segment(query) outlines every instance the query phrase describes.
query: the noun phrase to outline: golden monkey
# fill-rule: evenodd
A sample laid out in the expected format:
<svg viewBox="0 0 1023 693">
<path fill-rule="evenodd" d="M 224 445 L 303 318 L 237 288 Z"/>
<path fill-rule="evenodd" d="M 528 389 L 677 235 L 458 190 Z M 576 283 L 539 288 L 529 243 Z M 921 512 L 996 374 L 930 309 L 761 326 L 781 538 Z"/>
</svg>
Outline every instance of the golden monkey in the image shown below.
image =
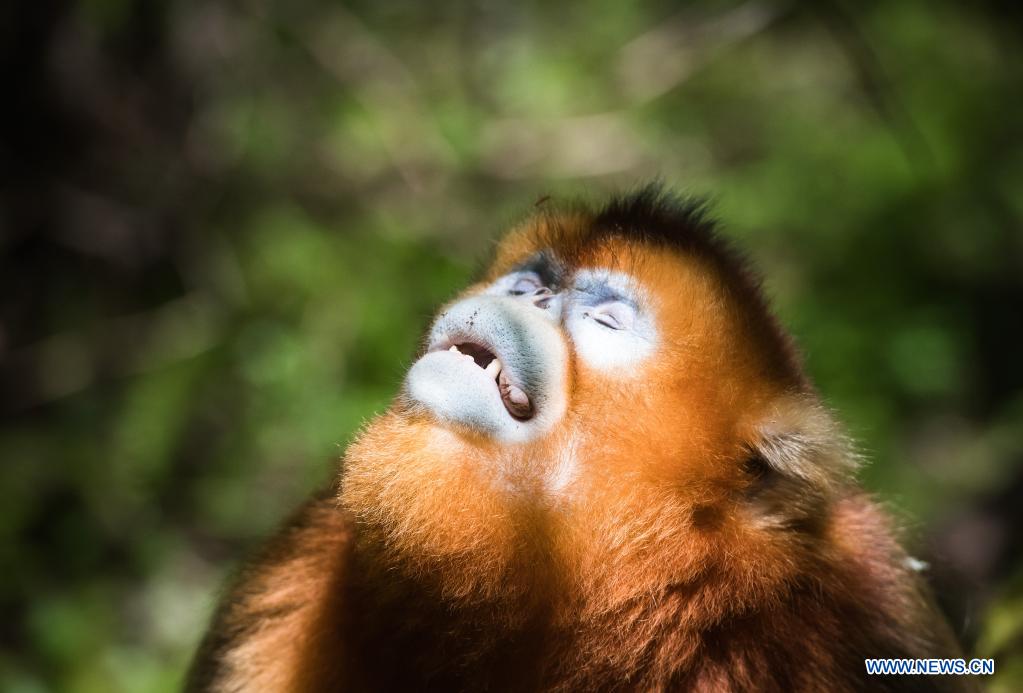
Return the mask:
<svg viewBox="0 0 1023 693">
<path fill-rule="evenodd" d="M 948 676 L 867 677 L 865 657 L 957 657 L 957 647 L 894 535 L 890 520 L 854 483 L 857 458 L 809 382 L 790 340 L 772 317 L 746 264 L 719 238 L 699 207 L 650 187 L 596 209 L 543 210 L 504 238 L 486 275 L 440 311 L 391 408 L 369 424 L 344 455 L 336 485 L 309 501 L 231 585 L 193 664 L 188 687 L 210 691 L 517 690 L 533 691 L 646 690 L 742 691 L 959 690 L 970 682 Z"/>
</svg>

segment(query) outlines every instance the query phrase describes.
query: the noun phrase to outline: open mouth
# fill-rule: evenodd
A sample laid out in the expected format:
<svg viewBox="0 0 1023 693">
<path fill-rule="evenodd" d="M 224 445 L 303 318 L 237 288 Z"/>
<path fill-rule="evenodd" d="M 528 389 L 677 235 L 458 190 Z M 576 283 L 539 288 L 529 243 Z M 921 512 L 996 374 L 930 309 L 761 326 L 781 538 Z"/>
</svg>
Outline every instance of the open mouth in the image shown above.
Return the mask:
<svg viewBox="0 0 1023 693">
<path fill-rule="evenodd" d="M 469 342 L 451 344 L 447 350 L 453 353 L 460 354 L 462 358 L 470 359 L 492 379 L 497 387 L 504 407 L 512 417 L 521 420 L 531 419 L 534 413 L 533 405 L 523 389 L 511 382 L 500 359 L 487 347 L 477 343 Z"/>
<path fill-rule="evenodd" d="M 426 414 L 428 421 L 505 443 L 521 443 L 546 433 L 563 415 L 566 410 L 568 350 L 560 324 L 534 305 L 504 296 L 477 295 L 460 300 L 442 311 L 430 329 L 424 353 L 412 364 L 406 377 L 400 403 L 411 411 Z"/>
</svg>

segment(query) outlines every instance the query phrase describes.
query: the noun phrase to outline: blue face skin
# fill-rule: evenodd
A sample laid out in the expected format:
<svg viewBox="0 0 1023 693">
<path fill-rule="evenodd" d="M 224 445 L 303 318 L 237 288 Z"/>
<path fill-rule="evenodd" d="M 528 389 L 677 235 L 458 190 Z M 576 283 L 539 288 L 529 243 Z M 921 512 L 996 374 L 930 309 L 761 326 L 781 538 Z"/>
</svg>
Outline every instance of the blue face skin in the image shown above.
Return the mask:
<svg viewBox="0 0 1023 693">
<path fill-rule="evenodd" d="M 623 329 L 630 327 L 621 320 L 629 314 L 638 314 L 640 307 L 632 296 L 637 291 L 633 281 L 625 274 L 608 270 L 583 270 L 570 277 L 564 266 L 558 262 L 550 251 L 541 251 L 525 262 L 508 275 L 494 283 L 498 290 L 506 289 L 510 295 L 528 295 L 540 290 L 550 291 L 552 297 L 568 292 L 572 304 L 592 309 L 587 313 L 597 316 L 606 314 L 612 319 L 605 321 L 608 328 Z"/>
<path fill-rule="evenodd" d="M 580 302 L 586 306 L 593 307 L 616 302 L 624 303 L 634 310 L 638 310 L 638 306 L 627 294 L 612 287 L 608 275 L 603 276 L 590 274 L 584 276 L 574 284 L 573 290 L 581 296 Z"/>
<path fill-rule="evenodd" d="M 454 303 L 438 317 L 431 330 L 427 353 L 412 366 L 405 383 L 405 398 L 414 407 L 423 409 L 445 426 L 510 443 L 525 442 L 547 431 L 563 417 L 567 404 L 566 379 L 570 352 L 574 352 L 585 367 L 609 370 L 615 377 L 629 378 L 634 364 L 653 353 L 657 336 L 650 310 L 644 307 L 642 288 L 629 275 L 604 269 L 581 269 L 569 275 L 547 250 L 536 255 L 517 269 L 495 281 L 480 293 Z"/>
</svg>

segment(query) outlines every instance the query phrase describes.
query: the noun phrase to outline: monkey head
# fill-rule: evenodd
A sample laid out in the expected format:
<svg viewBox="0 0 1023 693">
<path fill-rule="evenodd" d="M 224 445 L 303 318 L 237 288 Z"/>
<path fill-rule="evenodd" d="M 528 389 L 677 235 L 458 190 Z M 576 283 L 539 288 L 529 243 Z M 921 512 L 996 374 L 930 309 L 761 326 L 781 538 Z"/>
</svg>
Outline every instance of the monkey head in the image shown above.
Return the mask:
<svg viewBox="0 0 1023 693">
<path fill-rule="evenodd" d="M 436 574 L 449 594 L 508 591 L 510 580 L 543 572 L 546 581 L 605 581 L 601 593 L 611 599 L 693 580 L 711 570 L 738 582 L 770 577 L 799 563 L 791 536 L 772 529 L 819 515 L 832 487 L 842 483 L 853 459 L 814 396 L 786 335 L 777 327 L 744 263 L 717 237 L 697 206 L 667 200 L 653 188 L 593 212 L 578 208 L 560 212 L 545 211 L 514 230 L 501 242 L 485 275 L 439 312 L 392 408 L 369 426 L 349 451 L 342 474 L 341 502 L 399 570 Z"/>
</svg>

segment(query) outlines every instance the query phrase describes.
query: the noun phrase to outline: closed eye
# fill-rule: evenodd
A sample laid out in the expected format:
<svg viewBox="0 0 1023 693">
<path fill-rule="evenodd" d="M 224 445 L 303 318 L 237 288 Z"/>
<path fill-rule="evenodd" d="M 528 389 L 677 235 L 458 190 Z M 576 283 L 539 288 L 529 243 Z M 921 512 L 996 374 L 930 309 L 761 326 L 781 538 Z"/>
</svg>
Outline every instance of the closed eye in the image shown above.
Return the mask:
<svg viewBox="0 0 1023 693">
<path fill-rule="evenodd" d="M 632 328 L 635 322 L 635 309 L 627 303 L 616 301 L 600 305 L 588 311 L 586 315 L 603 326 L 613 330 L 627 330 Z"/>
<path fill-rule="evenodd" d="M 529 295 L 534 293 L 537 289 L 544 288 L 538 277 L 530 274 L 521 276 L 517 278 L 509 290 L 509 294 L 515 296 Z"/>
</svg>

